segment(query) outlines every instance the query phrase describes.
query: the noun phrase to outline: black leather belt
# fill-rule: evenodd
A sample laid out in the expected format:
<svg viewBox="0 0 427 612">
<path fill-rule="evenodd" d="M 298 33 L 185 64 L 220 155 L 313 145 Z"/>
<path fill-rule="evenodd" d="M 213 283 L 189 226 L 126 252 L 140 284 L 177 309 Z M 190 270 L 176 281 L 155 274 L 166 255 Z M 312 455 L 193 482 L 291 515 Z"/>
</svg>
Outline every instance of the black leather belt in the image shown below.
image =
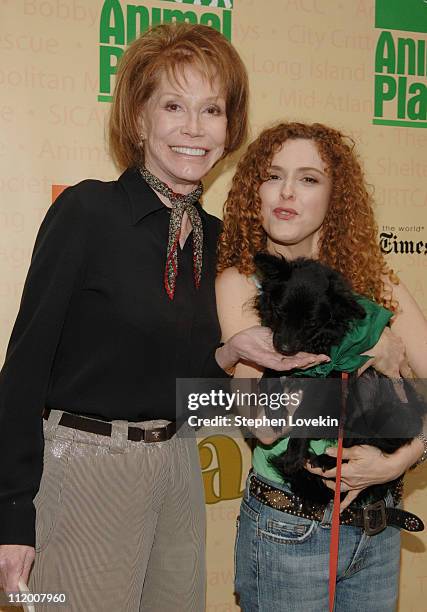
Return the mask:
<svg viewBox="0 0 427 612">
<path fill-rule="evenodd" d="M 60 418 L 59 425 L 91 433 L 107 436 L 111 436 L 112 427 L 111 422 L 105 421 L 97 420 L 79 415 L 64 412 Z M 176 423 L 171 421 L 168 425 L 151 429 L 145 429 L 128 426 L 128 440 L 140 442 L 141 441 L 148 443 L 166 441 L 170 439 L 176 432 Z M 51 409 L 45 408 L 43 414 L 44 419 L 48 419 Z"/>
<path fill-rule="evenodd" d="M 366 505 L 362 508 L 351 505 L 340 514 L 340 524 L 349 525 L 363 528 L 367 535 L 374 535 L 382 531 L 388 526 L 398 527 L 411 532 L 423 531 L 424 527 L 423 521 L 414 514 L 397 508 L 386 507 L 384 499 Z M 279 510 L 311 520 L 322 521 L 326 506 L 319 504 L 313 504 L 294 495 L 275 488 L 271 486 L 252 475 L 249 489 L 252 496 L 262 503 Z"/>
</svg>

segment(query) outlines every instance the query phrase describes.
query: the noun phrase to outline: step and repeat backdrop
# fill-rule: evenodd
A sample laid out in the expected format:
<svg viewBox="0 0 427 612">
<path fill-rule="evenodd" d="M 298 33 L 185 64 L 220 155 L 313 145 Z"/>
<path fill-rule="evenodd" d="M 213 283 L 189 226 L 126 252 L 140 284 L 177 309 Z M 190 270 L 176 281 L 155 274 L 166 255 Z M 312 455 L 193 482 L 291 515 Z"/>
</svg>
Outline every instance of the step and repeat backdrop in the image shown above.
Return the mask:
<svg viewBox="0 0 427 612">
<path fill-rule="evenodd" d="M 233 42 L 248 67 L 251 87 L 251 137 L 278 119 L 326 122 L 354 137 L 375 197 L 382 249 L 423 309 L 427 311 L 427 218 L 427 2 L 420 0 L 132 0 L 0 0 L 0 233 L 0 358 L 2 362 L 16 314 L 37 229 L 50 203 L 64 187 L 88 177 L 110 180 L 118 176 L 106 149 L 106 125 L 115 79 L 116 65 L 127 44 L 152 24 L 176 20 L 203 23 L 219 30 Z M 239 503 L 250 462 L 250 450 L 244 441 L 220 435 L 199 440 L 200 458 L 205 484 L 208 522 L 208 612 L 238 611 L 233 594 L 233 543 Z M 423 612 L 427 610 L 427 535 L 404 534 L 399 612 Z M 238 154 L 231 163 L 216 170 L 216 176 L 208 183 L 204 203 L 209 211 L 220 216 Z M 405 507 L 427 518 L 424 485 L 427 473 L 420 470 L 407 475 Z"/>
</svg>

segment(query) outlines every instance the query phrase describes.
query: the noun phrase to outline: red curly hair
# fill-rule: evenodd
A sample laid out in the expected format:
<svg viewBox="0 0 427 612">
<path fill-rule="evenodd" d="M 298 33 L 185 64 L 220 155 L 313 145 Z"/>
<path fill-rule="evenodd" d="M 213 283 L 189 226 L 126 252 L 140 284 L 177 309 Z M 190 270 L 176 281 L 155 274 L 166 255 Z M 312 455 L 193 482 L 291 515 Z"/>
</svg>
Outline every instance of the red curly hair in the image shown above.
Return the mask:
<svg viewBox="0 0 427 612">
<path fill-rule="evenodd" d="M 266 180 L 273 156 L 288 139 L 307 139 L 315 142 L 321 158 L 327 165 L 332 184 L 329 207 L 321 229 L 318 260 L 345 275 L 355 291 L 395 311 L 397 306 L 383 280 L 386 275 L 392 283 L 397 284 L 398 279 L 386 263 L 377 240 L 377 226 L 374 215 L 372 198 L 367 189 L 361 167 L 354 150 L 354 142 L 339 131 L 321 124 L 281 123 L 263 131 L 249 147 L 239 163 L 224 208 L 224 227 L 219 241 L 218 272 L 234 265 L 242 274 L 251 275 L 256 270 L 253 261 L 254 254 L 266 250 L 267 236 L 262 226 L 261 207 L 259 187 Z"/>
</svg>

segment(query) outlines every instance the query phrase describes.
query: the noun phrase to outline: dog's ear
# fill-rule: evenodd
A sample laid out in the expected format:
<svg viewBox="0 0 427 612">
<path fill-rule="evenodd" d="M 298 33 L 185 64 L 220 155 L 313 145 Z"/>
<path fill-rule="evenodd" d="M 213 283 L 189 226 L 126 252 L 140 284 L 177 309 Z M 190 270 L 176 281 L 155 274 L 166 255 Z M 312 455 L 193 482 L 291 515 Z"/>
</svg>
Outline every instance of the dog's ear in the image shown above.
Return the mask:
<svg viewBox="0 0 427 612">
<path fill-rule="evenodd" d="M 359 320 L 365 318 L 366 313 L 363 307 L 358 303 L 350 286 L 344 277 L 331 269 L 329 276 L 329 285 L 327 293 L 331 305 L 332 313 L 332 318 L 339 322 L 344 321 L 349 323 L 354 320 Z"/>
<path fill-rule="evenodd" d="M 259 253 L 254 256 L 254 261 L 256 268 L 256 273 L 261 281 L 277 281 L 282 282 L 288 280 L 291 274 L 291 266 L 285 258 L 275 256 L 265 253 Z"/>
</svg>

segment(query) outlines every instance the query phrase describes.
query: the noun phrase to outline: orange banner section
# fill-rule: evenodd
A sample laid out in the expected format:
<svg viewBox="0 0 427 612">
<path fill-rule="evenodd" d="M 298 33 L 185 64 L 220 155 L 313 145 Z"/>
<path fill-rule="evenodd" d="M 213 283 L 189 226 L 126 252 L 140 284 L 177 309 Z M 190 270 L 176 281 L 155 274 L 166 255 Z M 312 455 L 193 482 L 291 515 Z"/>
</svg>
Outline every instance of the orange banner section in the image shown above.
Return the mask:
<svg viewBox="0 0 427 612">
<path fill-rule="evenodd" d="M 52 187 L 51 199 L 52 203 L 56 200 L 59 195 L 69 186 L 67 185 L 63 185 L 53 184 Z"/>
</svg>

